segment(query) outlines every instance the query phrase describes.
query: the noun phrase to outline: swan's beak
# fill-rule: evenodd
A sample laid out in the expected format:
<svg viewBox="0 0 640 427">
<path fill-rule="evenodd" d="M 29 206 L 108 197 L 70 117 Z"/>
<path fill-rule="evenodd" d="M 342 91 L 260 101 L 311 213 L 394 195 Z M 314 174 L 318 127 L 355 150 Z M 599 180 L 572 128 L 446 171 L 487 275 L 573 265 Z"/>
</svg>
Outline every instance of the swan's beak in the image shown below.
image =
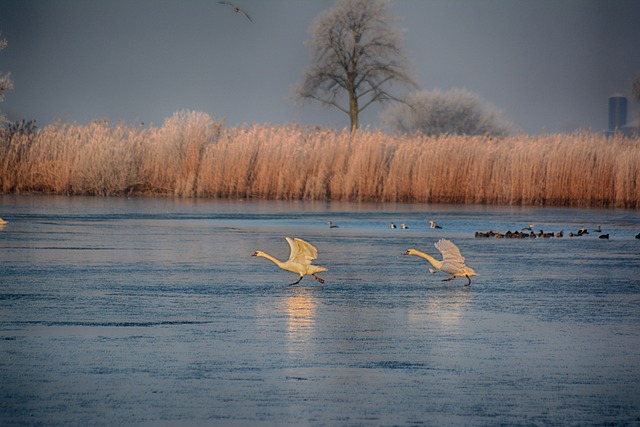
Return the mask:
<svg viewBox="0 0 640 427">
<path fill-rule="evenodd" d="M 407 250 L 403 255 L 409 255 L 410 253 L 409 252 L 411 251 Z"/>
<path fill-rule="evenodd" d="M 258 252 L 254 252 L 251 256 L 257 256 L 258 254 Z"/>
</svg>

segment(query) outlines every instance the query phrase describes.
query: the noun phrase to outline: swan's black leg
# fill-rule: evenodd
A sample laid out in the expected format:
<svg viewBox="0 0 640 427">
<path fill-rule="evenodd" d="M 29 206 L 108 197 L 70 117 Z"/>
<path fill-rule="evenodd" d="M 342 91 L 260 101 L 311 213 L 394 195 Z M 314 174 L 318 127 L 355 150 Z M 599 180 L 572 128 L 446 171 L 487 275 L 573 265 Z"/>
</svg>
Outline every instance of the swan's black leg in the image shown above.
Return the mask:
<svg viewBox="0 0 640 427">
<path fill-rule="evenodd" d="M 441 281 L 450 281 L 456 278 L 454 277 L 456 276 L 452 276 L 449 278 L 444 279 Z"/>
<path fill-rule="evenodd" d="M 464 276 L 468 279 L 468 283 L 464 286 L 470 286 L 471 282 L 471 280 L 469 276 L 467 275 Z"/>
<path fill-rule="evenodd" d="M 325 282 L 324 279 L 321 278 L 314 275 L 313 276 L 319 283 L 323 284 Z"/>
<path fill-rule="evenodd" d="M 288 285 L 291 286 L 298 284 L 299 282 L 300 284 L 300 282 L 303 278 L 305 276 L 300 276 L 300 278 L 295 282 Z"/>
</svg>

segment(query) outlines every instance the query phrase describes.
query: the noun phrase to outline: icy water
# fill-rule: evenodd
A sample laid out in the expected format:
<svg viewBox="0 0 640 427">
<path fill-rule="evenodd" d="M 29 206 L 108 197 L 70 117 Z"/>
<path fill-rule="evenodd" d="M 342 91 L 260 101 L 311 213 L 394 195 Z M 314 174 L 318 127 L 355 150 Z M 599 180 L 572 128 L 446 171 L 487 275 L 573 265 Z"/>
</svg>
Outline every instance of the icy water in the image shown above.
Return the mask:
<svg viewBox="0 0 640 427">
<path fill-rule="evenodd" d="M 509 207 L 315 203 L 26 196 L 0 196 L 0 216 L 10 222 L 0 230 L 0 425 L 96 425 L 351 426 L 640 425 L 640 238 L 639 211 L 518 208 Z M 302 237 L 319 248 L 318 265 L 327 267 L 324 286 L 307 277 L 297 286 L 287 286 L 298 277 L 251 253 L 259 249 L 286 260 L 289 248 L 283 236 Z M 410 246 L 438 256 L 433 244 L 443 236 L 455 242 L 478 275 L 467 288 L 465 278 L 443 283 L 444 274 L 429 275 L 426 260 L 401 254 Z M 477 239 L 474 231 L 519 229 L 531 223 L 547 231 L 566 231 L 563 239 Z M 610 234 L 610 240 L 599 239 L 597 233 L 571 238 L 567 235 L 583 226 Z M 428 229 L 428 219 L 435 219 L 443 229 Z M 329 229 L 326 222 L 332 220 L 339 228 Z"/>
</svg>

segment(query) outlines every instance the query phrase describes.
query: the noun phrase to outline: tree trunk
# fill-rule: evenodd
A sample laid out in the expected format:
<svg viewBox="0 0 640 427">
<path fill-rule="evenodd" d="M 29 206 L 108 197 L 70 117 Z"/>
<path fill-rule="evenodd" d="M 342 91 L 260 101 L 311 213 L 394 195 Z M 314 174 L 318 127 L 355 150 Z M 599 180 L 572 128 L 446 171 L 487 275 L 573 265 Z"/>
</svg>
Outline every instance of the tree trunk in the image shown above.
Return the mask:
<svg viewBox="0 0 640 427">
<path fill-rule="evenodd" d="M 350 74 L 348 77 L 348 82 L 347 82 L 349 97 L 349 113 L 351 128 L 352 133 L 356 131 L 359 127 L 358 120 L 359 111 L 358 110 L 358 99 L 356 95 L 355 80 L 355 74 Z"/>
</svg>

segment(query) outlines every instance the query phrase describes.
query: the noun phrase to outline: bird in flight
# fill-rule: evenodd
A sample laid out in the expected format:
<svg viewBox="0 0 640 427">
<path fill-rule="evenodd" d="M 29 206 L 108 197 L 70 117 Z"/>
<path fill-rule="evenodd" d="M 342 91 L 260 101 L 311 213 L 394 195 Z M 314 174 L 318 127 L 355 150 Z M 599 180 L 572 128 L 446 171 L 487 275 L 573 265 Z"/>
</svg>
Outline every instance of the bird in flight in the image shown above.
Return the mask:
<svg viewBox="0 0 640 427">
<path fill-rule="evenodd" d="M 300 278 L 295 282 L 289 285 L 295 285 L 299 283 L 305 275 L 312 275 L 319 283 L 324 283 L 323 279 L 315 275 L 317 273 L 327 271 L 327 269 L 319 266 L 311 265 L 311 262 L 317 258 L 317 250 L 314 246 L 303 240 L 298 238 L 293 238 L 285 237 L 290 247 L 290 255 L 287 261 L 281 261 L 268 254 L 261 251 L 257 251 L 251 256 L 257 256 L 265 258 L 271 261 L 284 270 L 290 271 L 299 274 Z"/>
<path fill-rule="evenodd" d="M 232 3 L 225 1 L 219 1 L 219 4 L 225 5 L 231 7 L 236 13 L 240 13 L 246 17 L 249 21 L 253 22 L 250 16 L 243 10 L 239 7 Z"/>
<path fill-rule="evenodd" d="M 430 269 L 431 273 L 442 271 L 451 275 L 451 277 L 443 280 L 444 281 L 452 280 L 456 277 L 465 277 L 469 280 L 466 286 L 470 285 L 471 281 L 470 277 L 476 275 L 474 270 L 464 264 L 465 260 L 457 246 L 447 239 L 440 239 L 434 246 L 440 251 L 443 257 L 442 261 L 436 259 L 425 253 L 415 249 L 408 249 L 404 255 L 413 255 L 421 257 L 427 260 L 435 269 Z"/>
</svg>

